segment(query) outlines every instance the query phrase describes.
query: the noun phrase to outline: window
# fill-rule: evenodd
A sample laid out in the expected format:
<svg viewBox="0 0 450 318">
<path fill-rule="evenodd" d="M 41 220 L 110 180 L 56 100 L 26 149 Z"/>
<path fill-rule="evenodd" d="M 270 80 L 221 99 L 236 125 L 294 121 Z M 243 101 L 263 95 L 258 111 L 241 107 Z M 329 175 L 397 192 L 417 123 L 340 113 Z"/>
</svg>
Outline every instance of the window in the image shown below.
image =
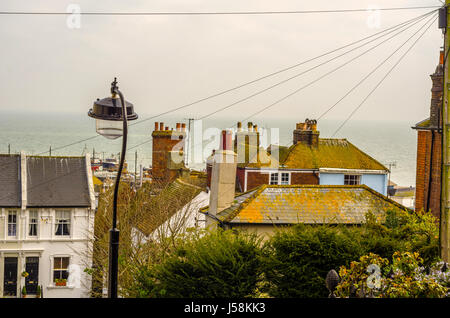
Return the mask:
<svg viewBox="0 0 450 318">
<path fill-rule="evenodd" d="M 53 272 L 53 282 L 56 283 L 61 281 L 62 280 L 67 280 L 68 276 L 68 269 L 70 261 L 70 257 L 54 257 Z"/>
<path fill-rule="evenodd" d="M 360 175 L 345 175 L 344 178 L 344 184 L 347 185 L 359 185 L 360 183 Z"/>
<path fill-rule="evenodd" d="M 280 185 L 278 184 L 285 185 L 289 185 L 290 183 L 290 177 L 289 173 L 280 173 L 276 172 L 278 173 L 271 173 L 270 176 L 270 185 Z"/>
<path fill-rule="evenodd" d="M 29 231 L 28 235 L 31 236 L 37 236 L 38 222 L 38 212 L 36 211 L 30 211 L 29 214 Z"/>
<path fill-rule="evenodd" d="M 55 235 L 62 236 L 66 236 L 70 235 L 70 211 L 56 211 L 55 224 L 56 226 L 55 231 Z"/>
<path fill-rule="evenodd" d="M 8 214 L 8 236 L 10 236 L 15 237 L 17 234 L 17 212 L 15 211 L 9 211 Z"/>
<path fill-rule="evenodd" d="M 289 185 L 289 173 L 281 173 L 281 185 Z"/>
<path fill-rule="evenodd" d="M 278 183 L 278 173 L 271 173 L 270 176 L 270 184 L 273 185 L 277 185 Z"/>
</svg>

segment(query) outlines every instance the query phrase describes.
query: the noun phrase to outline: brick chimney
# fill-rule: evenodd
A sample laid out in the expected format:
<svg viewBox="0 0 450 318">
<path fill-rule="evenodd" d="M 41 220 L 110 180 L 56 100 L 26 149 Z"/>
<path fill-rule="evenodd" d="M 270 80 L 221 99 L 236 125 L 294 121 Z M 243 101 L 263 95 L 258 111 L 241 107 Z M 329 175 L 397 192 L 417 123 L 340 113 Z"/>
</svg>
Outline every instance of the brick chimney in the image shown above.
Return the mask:
<svg viewBox="0 0 450 318">
<path fill-rule="evenodd" d="M 235 192 L 236 170 L 237 166 L 235 153 L 232 149 L 232 132 L 228 130 L 223 130 L 221 136 L 220 145 L 220 149 L 214 153 L 214 160 L 212 164 L 211 191 L 210 196 L 209 213 L 215 216 L 218 213 L 231 206 L 234 201 Z"/>
<path fill-rule="evenodd" d="M 293 144 L 302 143 L 308 145 L 312 147 L 318 147 L 319 143 L 319 131 L 317 131 L 317 120 L 312 120 L 306 119 L 304 123 L 297 123 L 296 128 L 293 132 Z"/>
<path fill-rule="evenodd" d="M 443 66 L 444 52 L 441 51 L 439 64 L 437 66 L 434 73 L 430 75 L 432 81 L 430 111 L 430 115 L 429 122 L 423 121 L 412 128 L 417 130 L 418 134 L 417 141 L 416 178 L 415 201 L 415 211 L 430 211 L 439 221 L 441 208 L 441 202 L 440 198 L 441 192 L 441 167 L 442 163 L 441 159 L 442 135 L 439 131 L 441 124 L 441 116 L 444 78 L 443 77 Z"/>
<path fill-rule="evenodd" d="M 152 176 L 153 180 L 163 182 L 171 182 L 179 176 L 181 170 L 185 168 L 183 157 L 183 153 L 185 145 L 186 130 L 181 123 L 176 123 L 176 130 L 171 129 L 162 122 L 159 123 L 155 122 L 155 127 L 152 133 L 153 142 L 152 155 Z"/>
<path fill-rule="evenodd" d="M 440 53 L 440 62 L 435 71 L 432 75 L 430 75 L 432 82 L 432 90 L 431 88 L 432 95 L 430 109 L 430 125 L 433 127 L 439 127 L 441 122 L 440 117 L 440 113 L 442 105 L 443 91 L 443 65 L 444 53 L 442 50 Z"/>
</svg>

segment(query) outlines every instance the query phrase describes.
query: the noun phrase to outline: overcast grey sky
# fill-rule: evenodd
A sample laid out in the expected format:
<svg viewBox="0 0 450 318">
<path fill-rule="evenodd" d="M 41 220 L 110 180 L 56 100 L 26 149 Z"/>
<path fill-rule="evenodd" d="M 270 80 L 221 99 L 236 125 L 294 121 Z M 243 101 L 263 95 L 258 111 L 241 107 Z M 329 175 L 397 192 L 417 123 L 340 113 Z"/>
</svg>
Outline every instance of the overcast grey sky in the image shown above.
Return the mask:
<svg viewBox="0 0 450 318">
<path fill-rule="evenodd" d="M 143 117 L 179 106 L 302 61 L 425 13 L 427 9 L 381 12 L 381 29 L 368 27 L 369 12 L 296 15 L 229 16 L 82 16 L 80 29 L 68 29 L 65 16 L 0 16 L 0 84 L 2 92 L 0 110 L 72 112 L 85 113 L 97 97 L 102 98 L 108 96 L 110 83 L 115 75 L 126 98 L 135 104 L 136 110 Z M 1 0 L 0 11 L 65 11 L 70 2 L 79 4 L 82 11 L 218 11 L 307 10 L 379 7 L 391 7 L 439 5 L 438 0 L 344 0 L 338 1 L 194 0 L 62 1 Z M 410 53 L 353 118 L 358 119 L 381 119 L 418 121 L 428 116 L 429 112 L 431 82 L 429 76 L 435 70 L 443 37 L 436 22 Z M 379 49 L 263 113 L 262 117 L 314 118 L 330 106 L 405 40 L 412 33 L 407 31 L 401 37 L 393 39 Z M 345 57 L 319 69 L 217 115 L 240 119 L 271 103 L 349 59 Z M 181 118 L 189 116 L 199 117 L 319 63 L 314 62 L 264 82 L 178 112 Z M 359 88 L 328 115 L 329 120 L 345 118 L 360 102 L 400 55 L 396 55 L 394 59 L 378 71 L 372 79 Z"/>
</svg>

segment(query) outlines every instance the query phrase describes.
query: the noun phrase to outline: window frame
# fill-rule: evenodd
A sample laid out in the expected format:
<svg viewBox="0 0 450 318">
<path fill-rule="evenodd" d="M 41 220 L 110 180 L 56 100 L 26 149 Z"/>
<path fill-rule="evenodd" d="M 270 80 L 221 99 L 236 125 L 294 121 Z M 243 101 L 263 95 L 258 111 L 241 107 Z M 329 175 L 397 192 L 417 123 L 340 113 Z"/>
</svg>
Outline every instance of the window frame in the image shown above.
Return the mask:
<svg viewBox="0 0 450 318">
<path fill-rule="evenodd" d="M 66 279 L 66 285 L 64 286 L 56 286 L 59 287 L 67 287 L 68 280 L 69 276 L 69 269 L 71 262 L 71 256 L 67 255 L 53 255 L 52 257 L 51 272 L 51 282 L 55 287 L 56 285 L 56 279 Z M 61 259 L 61 267 L 63 263 L 62 259 L 68 259 L 67 267 L 66 268 L 60 267 L 62 268 L 55 268 L 56 264 L 56 259 Z M 60 277 L 59 278 L 55 278 L 55 271 L 57 271 L 62 272 L 59 274 L 63 274 L 64 271 L 66 271 L 66 278 L 63 278 L 64 275 L 60 275 Z"/>
<path fill-rule="evenodd" d="M 287 171 L 278 171 L 276 172 L 269 172 L 269 185 L 290 185 L 291 183 L 291 172 Z M 287 176 L 287 181 L 283 181 L 283 175 Z M 275 182 L 274 178 L 272 178 L 272 176 L 276 176 L 276 183 L 272 183 Z"/>
<path fill-rule="evenodd" d="M 361 185 L 361 175 L 359 174 L 344 174 L 344 185 Z"/>
<path fill-rule="evenodd" d="M 8 210 L 7 217 L 6 228 L 7 226 L 6 237 L 9 238 L 13 239 L 18 237 L 18 225 L 17 227 L 18 214 L 16 210 Z M 14 225 L 14 235 L 10 235 L 10 226 L 11 226 Z M 10 216 L 14 216 L 14 223 L 10 222 Z"/>
<path fill-rule="evenodd" d="M 55 210 L 55 219 L 53 233 L 55 237 L 71 237 L 72 233 L 72 211 L 68 210 Z M 58 227 L 61 223 L 62 227 L 62 234 L 58 234 Z M 59 213 L 68 214 L 68 216 L 66 217 L 58 217 Z M 64 225 L 67 225 L 66 228 L 68 232 L 67 234 L 64 234 Z M 67 220 L 67 222 L 60 223 L 61 220 Z"/>
<path fill-rule="evenodd" d="M 279 173 L 277 172 L 275 173 L 270 173 L 269 176 L 269 185 L 278 185 L 279 183 Z M 274 180 L 273 176 L 276 176 L 276 180 Z M 273 181 L 275 182 L 277 183 L 273 183 Z"/>
<path fill-rule="evenodd" d="M 37 238 L 39 235 L 39 211 L 37 210 L 31 210 L 29 211 L 28 212 L 28 227 L 27 236 L 33 238 Z M 32 228 L 33 224 L 35 229 L 35 234 L 29 234 L 32 232 Z M 35 218 L 32 218 L 32 214 L 35 214 Z M 34 220 L 35 220 L 35 222 L 31 222 Z"/>
</svg>

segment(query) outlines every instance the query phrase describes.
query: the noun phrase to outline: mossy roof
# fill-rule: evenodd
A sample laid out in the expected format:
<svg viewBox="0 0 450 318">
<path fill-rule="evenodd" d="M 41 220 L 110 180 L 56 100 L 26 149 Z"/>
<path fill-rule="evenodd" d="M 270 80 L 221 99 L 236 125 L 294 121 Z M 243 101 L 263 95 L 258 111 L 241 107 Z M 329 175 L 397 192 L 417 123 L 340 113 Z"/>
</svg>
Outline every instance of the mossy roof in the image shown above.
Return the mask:
<svg viewBox="0 0 450 318">
<path fill-rule="evenodd" d="M 217 216 L 222 222 L 236 224 L 294 224 L 298 223 L 315 224 L 329 223 L 334 224 L 360 224 L 365 222 L 366 214 L 371 211 L 377 219 L 383 221 L 387 210 L 410 210 L 398 203 L 364 185 L 351 186 L 347 185 L 334 186 L 330 185 L 291 185 L 287 186 L 263 185 L 253 190 L 236 197 L 234 203 L 231 207 L 220 212 Z M 206 212 L 209 207 L 205 207 L 201 211 Z"/>
<path fill-rule="evenodd" d="M 139 214 L 136 226 L 141 232 L 147 236 L 168 220 L 175 214 L 191 202 L 203 190 L 202 188 L 188 183 L 180 179 L 177 179 L 169 184 L 149 200 L 143 203 L 139 208 L 145 210 L 146 213 L 139 213 Z"/>
<path fill-rule="evenodd" d="M 338 168 L 345 169 L 378 170 L 388 170 L 385 166 L 361 150 L 345 139 L 330 139 L 320 138 L 318 147 L 312 147 L 303 143 L 298 143 L 290 147 L 286 159 L 282 162 L 283 168 L 300 169 Z"/>
</svg>

